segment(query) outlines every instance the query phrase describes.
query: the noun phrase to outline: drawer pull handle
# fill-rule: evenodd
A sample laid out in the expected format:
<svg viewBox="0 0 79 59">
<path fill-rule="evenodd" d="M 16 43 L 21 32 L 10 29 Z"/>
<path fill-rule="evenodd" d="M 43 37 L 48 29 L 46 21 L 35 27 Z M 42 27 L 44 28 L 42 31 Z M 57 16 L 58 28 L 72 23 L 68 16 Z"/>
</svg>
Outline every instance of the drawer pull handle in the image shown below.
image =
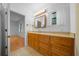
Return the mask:
<svg viewBox="0 0 79 59">
<path fill-rule="evenodd" d="M 61 46 L 69 48 L 70 47 L 63 44 L 61 44 Z"/>
</svg>

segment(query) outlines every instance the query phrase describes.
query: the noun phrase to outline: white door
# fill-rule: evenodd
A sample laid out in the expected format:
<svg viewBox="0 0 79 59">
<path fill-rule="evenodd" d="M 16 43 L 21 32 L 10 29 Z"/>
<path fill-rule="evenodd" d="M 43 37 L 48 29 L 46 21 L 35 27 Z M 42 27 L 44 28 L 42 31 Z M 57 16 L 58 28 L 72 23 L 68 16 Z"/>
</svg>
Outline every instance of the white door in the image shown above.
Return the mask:
<svg viewBox="0 0 79 59">
<path fill-rule="evenodd" d="M 1 7 L 0 5 L 0 55 L 3 56 L 8 55 L 4 52 L 6 52 L 6 43 L 5 38 L 6 40 L 6 35 L 5 32 L 6 34 L 5 27 L 5 20 L 6 18 L 5 17 L 6 13 L 5 15 L 5 10 L 2 5 Z"/>
</svg>

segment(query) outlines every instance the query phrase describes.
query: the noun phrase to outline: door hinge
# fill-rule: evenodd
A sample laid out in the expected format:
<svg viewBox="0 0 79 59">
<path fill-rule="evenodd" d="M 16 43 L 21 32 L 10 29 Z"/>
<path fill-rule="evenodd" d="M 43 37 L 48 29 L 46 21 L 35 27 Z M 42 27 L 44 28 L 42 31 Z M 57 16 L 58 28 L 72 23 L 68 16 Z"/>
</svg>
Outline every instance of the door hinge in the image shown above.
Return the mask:
<svg viewBox="0 0 79 59">
<path fill-rule="evenodd" d="M 12 36 L 7 36 L 9 38 Z"/>
<path fill-rule="evenodd" d="M 7 12 L 4 13 L 7 14 Z"/>
<path fill-rule="evenodd" d="M 7 29 L 4 30 L 7 32 Z"/>
</svg>

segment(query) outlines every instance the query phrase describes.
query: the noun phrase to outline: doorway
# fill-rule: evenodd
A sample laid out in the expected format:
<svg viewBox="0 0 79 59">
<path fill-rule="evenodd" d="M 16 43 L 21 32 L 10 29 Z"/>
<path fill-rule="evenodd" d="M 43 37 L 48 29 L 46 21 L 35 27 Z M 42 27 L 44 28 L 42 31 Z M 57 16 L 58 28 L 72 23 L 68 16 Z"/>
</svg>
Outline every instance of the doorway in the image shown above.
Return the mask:
<svg viewBox="0 0 79 59">
<path fill-rule="evenodd" d="M 16 12 L 12 11 L 10 11 L 10 52 L 13 52 L 18 50 L 19 49 L 24 48 L 25 44 L 24 46 L 25 42 L 24 44 L 25 38 L 25 16 Z"/>
</svg>

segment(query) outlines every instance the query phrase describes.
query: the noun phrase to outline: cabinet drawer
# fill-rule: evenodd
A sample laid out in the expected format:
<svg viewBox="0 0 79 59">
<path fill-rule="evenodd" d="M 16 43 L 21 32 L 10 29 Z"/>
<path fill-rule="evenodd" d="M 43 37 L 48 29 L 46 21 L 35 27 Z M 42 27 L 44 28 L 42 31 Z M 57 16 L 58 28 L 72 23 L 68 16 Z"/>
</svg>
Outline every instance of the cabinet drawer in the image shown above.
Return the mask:
<svg viewBox="0 0 79 59">
<path fill-rule="evenodd" d="M 33 38 L 37 38 L 38 35 L 37 34 L 29 33 L 28 34 L 28 39 L 29 37 Z"/>
<path fill-rule="evenodd" d="M 69 51 L 73 52 L 74 51 L 74 47 L 70 46 L 72 47 L 65 46 L 57 43 L 55 43 L 51 45 L 52 48 L 56 48 L 62 51 L 67 52 L 71 52 Z"/>
<path fill-rule="evenodd" d="M 54 53 L 61 56 L 71 56 L 74 55 L 70 52 L 63 52 L 65 51 L 58 49 L 60 48 L 52 48 L 51 53 L 51 54 L 55 54 Z"/>
<path fill-rule="evenodd" d="M 51 52 L 51 55 L 49 56 L 61 56 L 61 55 L 55 52 Z"/>
<path fill-rule="evenodd" d="M 55 50 L 51 51 L 50 57 L 51 56 L 64 56 L 64 54 L 62 54 L 59 52 Z"/>
<path fill-rule="evenodd" d="M 61 53 L 65 55 L 74 55 L 74 51 L 72 47 L 71 48 L 61 47 L 63 46 L 52 45 L 54 46 L 50 48 L 53 48 L 51 49 L 52 51 L 56 50 Z"/>
<path fill-rule="evenodd" d="M 38 41 L 34 41 L 33 44 L 34 46 L 32 47 L 36 50 L 40 50 L 39 49 Z"/>
<path fill-rule="evenodd" d="M 29 37 L 28 40 L 28 45 L 31 46 L 32 46 L 32 45 L 33 41 L 32 43 L 33 39 Z"/>
<path fill-rule="evenodd" d="M 39 52 L 43 55 L 48 56 L 49 54 L 49 50 L 45 48 L 40 47 L 39 50 L 40 48 Z"/>
<path fill-rule="evenodd" d="M 50 48 L 49 47 L 49 44 L 47 44 L 40 42 L 39 45 L 39 47 L 46 49 Z"/>
<path fill-rule="evenodd" d="M 67 46 L 74 46 L 74 39 L 63 37 L 51 37 L 51 41 L 50 41 L 52 45 L 54 42 L 55 42 L 62 45 Z"/>
<path fill-rule="evenodd" d="M 39 44 L 39 52 L 43 55 L 50 55 L 49 49 L 50 50 L 48 41 L 42 42 L 44 41 L 40 41 Z"/>
<path fill-rule="evenodd" d="M 39 41 L 40 41 L 44 43 L 49 43 L 49 36 L 45 35 L 39 35 Z"/>
</svg>

